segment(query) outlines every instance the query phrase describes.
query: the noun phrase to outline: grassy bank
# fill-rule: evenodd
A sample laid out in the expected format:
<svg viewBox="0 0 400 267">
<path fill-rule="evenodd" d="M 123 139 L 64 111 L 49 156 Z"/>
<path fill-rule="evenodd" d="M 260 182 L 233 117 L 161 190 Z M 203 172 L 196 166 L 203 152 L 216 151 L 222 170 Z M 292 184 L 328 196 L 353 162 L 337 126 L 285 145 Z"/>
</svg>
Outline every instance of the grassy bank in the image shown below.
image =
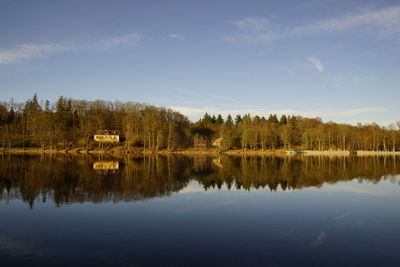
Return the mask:
<svg viewBox="0 0 400 267">
<path fill-rule="evenodd" d="M 376 156 L 385 155 L 399 155 L 400 157 L 400 151 L 363 151 L 359 150 L 361 151 L 357 151 L 357 155 L 362 156 L 371 156 L 378 155 Z"/>
<path fill-rule="evenodd" d="M 350 151 L 342 150 L 325 150 L 321 151 L 313 150 L 305 150 L 304 153 L 304 155 L 318 155 L 335 156 L 348 156 L 350 155 Z"/>
<path fill-rule="evenodd" d="M 49 149 L 35 148 L 29 148 L 21 149 L 23 148 L 0 149 L 0 153 L 5 154 L 71 154 L 75 155 L 90 154 L 100 154 L 121 155 L 125 154 L 148 155 L 156 154 L 165 155 L 171 154 L 182 155 L 210 155 L 210 156 L 223 154 L 235 156 L 243 156 L 286 155 L 286 151 L 281 149 L 273 150 L 244 150 L 238 149 L 224 150 L 215 148 L 205 149 L 193 149 L 195 148 L 169 151 L 170 150 L 159 150 L 161 151 L 146 150 L 138 148 L 126 151 L 123 146 L 116 146 L 103 149 L 96 148 L 87 150 L 83 148 L 57 149 L 47 150 Z M 348 156 L 352 153 L 348 151 L 338 150 L 326 150 L 322 151 L 310 150 L 304 150 L 299 154 L 306 156 Z M 400 151 L 363 151 L 359 150 L 356 155 L 361 156 L 375 156 L 396 155 L 400 155 Z"/>
</svg>

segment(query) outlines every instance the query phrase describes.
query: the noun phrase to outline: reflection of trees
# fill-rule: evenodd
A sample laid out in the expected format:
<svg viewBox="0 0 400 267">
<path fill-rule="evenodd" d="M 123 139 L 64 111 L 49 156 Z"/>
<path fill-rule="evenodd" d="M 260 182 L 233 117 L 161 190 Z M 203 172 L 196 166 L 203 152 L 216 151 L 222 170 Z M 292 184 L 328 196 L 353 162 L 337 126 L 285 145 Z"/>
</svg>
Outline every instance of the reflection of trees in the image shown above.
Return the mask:
<svg viewBox="0 0 400 267">
<path fill-rule="evenodd" d="M 186 164 L 176 164 L 177 162 L 168 159 L 144 158 L 127 158 L 121 172 L 109 174 L 100 174 L 92 169 L 92 159 L 88 158 L 50 157 L 42 158 L 34 156 L 14 156 L 0 158 L 0 198 L 18 198 L 33 205 L 34 201 L 45 200 L 50 197 L 59 205 L 77 202 L 126 201 L 137 200 L 166 195 L 180 190 L 185 187 L 188 179 L 179 179 L 185 176 Z"/>
<path fill-rule="evenodd" d="M 3 156 L 0 160 L 0 198 L 4 199 L 11 198 L 21 199 L 31 206 L 37 201 L 45 201 L 48 197 L 52 198 L 57 205 L 79 202 L 126 201 L 139 200 L 166 195 L 179 191 L 185 187 L 190 180 L 197 180 L 205 189 L 226 187 L 246 190 L 263 188 L 288 190 L 299 189 L 312 186 L 320 186 L 324 183 L 333 183 L 355 179 L 377 182 L 383 179 L 393 180 L 393 176 L 400 173 L 400 164 L 396 158 L 392 157 L 277 157 L 222 157 L 220 162 L 224 168 L 217 168 L 210 157 L 178 157 L 174 156 L 138 157 L 125 157 L 118 173 L 98 173 L 92 169 L 93 159 L 89 157 L 72 158 L 67 156 L 38 157 L 34 156 Z"/>
<path fill-rule="evenodd" d="M 348 181 L 356 178 L 361 181 L 365 180 L 376 182 L 400 173 L 400 166 L 398 160 L 394 157 L 329 157 L 263 157 L 223 158 L 222 163 L 223 169 L 215 169 L 216 173 L 208 176 L 201 177 L 201 182 L 206 189 L 215 186 L 220 187 L 224 181 L 228 188 L 233 186 L 249 190 L 252 188 L 263 188 L 267 186 L 272 190 L 283 189 L 281 190 L 298 189 L 314 186 L 318 187 L 325 183 L 335 183 L 339 181 Z"/>
</svg>

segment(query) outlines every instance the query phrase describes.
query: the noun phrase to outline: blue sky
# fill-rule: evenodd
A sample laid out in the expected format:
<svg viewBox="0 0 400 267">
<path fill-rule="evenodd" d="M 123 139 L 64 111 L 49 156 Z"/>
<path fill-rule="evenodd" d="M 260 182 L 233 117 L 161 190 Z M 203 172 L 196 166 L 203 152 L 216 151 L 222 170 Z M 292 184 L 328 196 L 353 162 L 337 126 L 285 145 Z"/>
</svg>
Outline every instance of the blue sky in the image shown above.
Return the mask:
<svg viewBox="0 0 400 267">
<path fill-rule="evenodd" d="M 271 1 L 96 1 L 34 1 L 0 0 L 0 101 L 7 101 L 13 98 L 17 101 L 24 101 L 37 93 L 41 99 L 55 100 L 60 96 L 91 100 L 95 99 L 133 101 L 171 107 L 182 112 L 194 121 L 205 112 L 226 114 L 248 113 L 266 116 L 270 113 L 302 115 L 308 117 L 321 117 L 324 121 L 376 123 L 384 125 L 400 120 L 400 7 L 400 1 L 343 1 L 339 0 Z"/>
</svg>

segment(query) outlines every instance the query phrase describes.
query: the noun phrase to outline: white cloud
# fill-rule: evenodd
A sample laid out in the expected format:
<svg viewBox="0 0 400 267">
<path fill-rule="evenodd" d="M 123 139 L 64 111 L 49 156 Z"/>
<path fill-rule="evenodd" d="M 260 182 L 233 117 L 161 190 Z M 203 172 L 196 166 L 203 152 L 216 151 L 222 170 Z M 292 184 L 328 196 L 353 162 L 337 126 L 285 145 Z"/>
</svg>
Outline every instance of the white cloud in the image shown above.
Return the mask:
<svg viewBox="0 0 400 267">
<path fill-rule="evenodd" d="M 71 50 L 73 48 L 62 45 L 52 44 L 22 44 L 12 49 L 6 50 L 0 50 L 0 64 L 10 64 L 15 63 L 22 60 L 31 58 L 40 57 L 47 54 Z"/>
<path fill-rule="evenodd" d="M 310 57 L 306 59 L 313 64 L 313 65 L 318 71 L 323 72 L 324 70 L 324 65 L 322 65 L 322 64 L 319 59 L 318 59 L 315 57 Z"/>
<path fill-rule="evenodd" d="M 196 120 L 202 117 L 206 112 L 212 114 L 220 114 L 225 117 L 230 113 L 233 117 L 237 114 L 243 115 L 245 114 L 249 114 L 253 116 L 257 115 L 262 116 L 267 116 L 270 114 L 276 114 L 279 116 L 283 114 L 301 116 L 309 118 L 314 118 L 319 117 L 325 120 L 330 120 L 334 119 L 343 118 L 347 119 L 352 116 L 355 116 L 363 114 L 371 114 L 375 113 L 388 112 L 388 109 L 381 107 L 375 107 L 363 108 L 348 110 L 341 111 L 333 110 L 316 110 L 306 111 L 290 109 L 275 109 L 277 110 L 260 108 L 256 109 L 230 109 L 226 110 L 217 108 L 210 107 L 198 108 L 179 106 L 170 106 L 171 109 L 178 111 L 187 116 L 192 120 Z"/>
<path fill-rule="evenodd" d="M 183 36 L 179 34 L 173 33 L 175 34 L 170 34 L 169 33 L 168 38 L 173 39 L 181 40 L 185 40 L 187 39 Z"/>
<path fill-rule="evenodd" d="M 326 33 L 333 33 L 349 31 L 356 28 L 361 32 L 366 32 L 373 33 L 379 39 L 387 39 L 399 37 L 400 33 L 400 6 L 395 6 L 376 10 L 369 10 L 334 18 L 322 20 L 309 24 L 285 27 L 280 25 L 274 25 L 267 18 L 249 17 L 233 22 L 237 30 L 235 33 L 225 36 L 226 41 L 238 41 L 256 44 L 266 44 L 276 40 L 296 38 L 297 37 L 314 35 Z"/>
<path fill-rule="evenodd" d="M 264 18 L 250 17 L 235 21 L 233 23 L 240 31 L 247 32 L 263 32 L 268 30 L 271 29 L 271 24 L 268 19 Z"/>
<path fill-rule="evenodd" d="M 105 39 L 98 40 L 89 42 L 75 42 L 53 43 L 36 44 L 34 43 L 22 44 L 10 49 L 6 49 L 0 50 L 0 64 L 12 64 L 20 61 L 25 60 L 32 58 L 36 58 L 56 53 L 67 52 L 71 52 L 85 50 L 106 50 L 119 47 L 126 47 L 135 46 L 141 38 L 141 35 L 133 33 L 135 34 L 128 34 Z"/>
</svg>

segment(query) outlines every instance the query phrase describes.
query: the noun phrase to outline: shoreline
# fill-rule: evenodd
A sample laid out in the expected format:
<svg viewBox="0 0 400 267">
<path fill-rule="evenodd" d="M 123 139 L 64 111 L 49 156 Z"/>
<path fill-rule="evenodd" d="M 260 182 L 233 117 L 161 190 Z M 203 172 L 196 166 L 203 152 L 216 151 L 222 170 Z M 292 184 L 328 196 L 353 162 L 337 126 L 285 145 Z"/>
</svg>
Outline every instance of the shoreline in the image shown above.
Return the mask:
<svg viewBox="0 0 400 267">
<path fill-rule="evenodd" d="M 400 151 L 366 151 L 360 150 L 355 153 L 351 153 L 350 151 L 342 150 L 324 150 L 320 151 L 314 150 L 303 150 L 295 152 L 291 150 L 278 149 L 274 150 L 249 150 L 233 149 L 229 150 L 213 149 L 186 149 L 169 151 L 165 150 L 154 151 L 148 150 L 138 149 L 126 151 L 120 146 L 105 150 L 94 149 L 90 150 L 86 150 L 82 148 L 44 150 L 40 148 L 28 148 L 24 149 L 18 148 L 4 149 L 0 149 L 0 154 L 46 154 L 50 155 L 55 154 L 86 155 L 166 155 L 185 155 L 189 156 L 193 155 L 206 156 L 208 155 L 213 156 L 217 155 L 240 156 L 272 156 L 276 155 L 283 156 L 349 156 L 400 156 Z"/>
</svg>

